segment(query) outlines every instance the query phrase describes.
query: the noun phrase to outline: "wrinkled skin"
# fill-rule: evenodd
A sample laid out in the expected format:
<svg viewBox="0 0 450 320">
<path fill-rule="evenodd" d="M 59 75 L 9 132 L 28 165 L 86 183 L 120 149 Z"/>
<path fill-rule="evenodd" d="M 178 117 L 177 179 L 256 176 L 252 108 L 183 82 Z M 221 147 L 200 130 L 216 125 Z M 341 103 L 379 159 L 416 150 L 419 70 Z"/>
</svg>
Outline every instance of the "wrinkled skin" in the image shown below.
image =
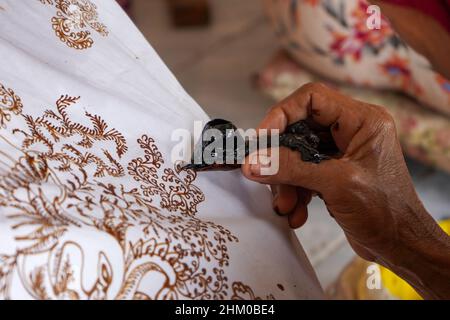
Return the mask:
<svg viewBox="0 0 450 320">
<path fill-rule="evenodd" d="M 303 162 L 299 154 L 284 147 L 280 148 L 279 172 L 271 176 L 260 176 L 261 165 L 245 163 L 242 167 L 243 174 L 250 180 L 271 185 L 274 195 L 273 206 L 280 215 L 287 215 L 290 226 L 296 228 L 304 224 L 307 218 L 307 206 L 313 194 L 318 194 L 324 201 L 331 215 L 343 229 L 348 240 L 358 255 L 368 260 L 377 262 L 391 269 L 414 286 L 424 298 L 450 298 L 450 240 L 424 208 L 416 193 L 406 166 L 396 132 L 394 121 L 384 108 L 357 101 L 342 95 L 320 84 L 307 84 L 283 101 L 273 107 L 258 128 L 284 130 L 289 124 L 310 117 L 321 126 L 331 126 L 333 137 L 342 154 L 341 158 L 324 161 L 319 164 Z"/>
</svg>

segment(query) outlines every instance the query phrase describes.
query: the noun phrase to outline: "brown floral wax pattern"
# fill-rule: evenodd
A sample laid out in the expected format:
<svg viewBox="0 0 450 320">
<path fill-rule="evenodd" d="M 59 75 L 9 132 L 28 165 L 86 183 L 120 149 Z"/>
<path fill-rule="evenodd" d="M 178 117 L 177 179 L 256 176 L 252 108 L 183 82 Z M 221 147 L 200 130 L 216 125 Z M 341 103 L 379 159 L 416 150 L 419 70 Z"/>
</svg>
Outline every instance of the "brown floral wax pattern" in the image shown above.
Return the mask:
<svg viewBox="0 0 450 320">
<path fill-rule="evenodd" d="M 127 141 L 119 131 L 109 126 L 100 116 L 84 112 L 86 126 L 75 120 L 71 113 L 79 109 L 80 98 L 64 95 L 57 99 L 54 108 L 47 109 L 38 117 L 22 113 L 24 106 L 14 91 L 0 84 L 1 139 L 19 153 L 18 157 L 2 152 L 2 157 L 11 163 L 7 169 L 0 172 L 0 208 L 15 236 L 14 242 L 7 246 L 9 253 L 0 252 L 0 298 L 9 299 L 13 291 L 21 286 L 32 298 L 40 299 L 259 299 L 250 287 L 240 282 L 230 282 L 226 270 L 230 263 L 229 244 L 238 242 L 238 238 L 223 226 L 196 218 L 197 208 L 205 199 L 204 193 L 195 185 L 196 173 L 190 170 L 181 171 L 180 166 L 166 167 L 163 155 L 159 150 L 154 139 L 144 134 L 136 140 L 143 154 L 125 164 L 121 162 L 128 149 Z M 10 135 L 23 138 L 21 145 L 16 146 L 6 138 Z M 7 128 L 13 116 L 18 117 L 14 123 L 22 122 L 19 128 Z M 264 298 L 273 299 L 273 295 L 269 294 Z M 96 266 L 92 268 L 92 260 L 96 261 Z"/>
<path fill-rule="evenodd" d="M 51 6 L 56 10 L 55 15 L 51 20 L 53 30 L 54 30 L 57 37 L 69 47 L 79 50 L 83 50 L 92 47 L 94 41 L 91 35 L 91 30 L 93 30 L 102 36 L 107 36 L 108 32 L 107 27 L 98 20 L 97 6 L 88 0 L 38 0 L 43 4 Z"/>
<path fill-rule="evenodd" d="M 0 83 L 0 127 L 6 127 L 6 123 L 10 121 L 12 113 L 18 115 L 22 110 L 23 106 L 21 100 L 10 88 L 6 88 Z"/>
</svg>

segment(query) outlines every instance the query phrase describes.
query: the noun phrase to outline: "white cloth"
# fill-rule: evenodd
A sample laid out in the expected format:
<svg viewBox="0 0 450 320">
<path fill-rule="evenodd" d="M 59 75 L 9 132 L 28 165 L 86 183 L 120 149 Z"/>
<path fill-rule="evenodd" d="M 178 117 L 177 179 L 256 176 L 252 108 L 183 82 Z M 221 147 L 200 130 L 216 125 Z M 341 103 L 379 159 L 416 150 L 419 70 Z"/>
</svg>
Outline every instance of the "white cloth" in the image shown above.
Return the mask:
<svg viewBox="0 0 450 320">
<path fill-rule="evenodd" d="M 194 120 L 207 120 L 206 114 L 187 94 L 119 6 L 112 0 L 0 0 L 0 221 L 0 298 L 23 299 L 231 299 L 275 298 L 280 299 L 322 298 L 322 290 L 300 244 L 283 219 L 273 214 L 270 206 L 271 196 L 265 187 L 244 180 L 239 172 L 207 173 L 180 172 L 170 161 L 171 133 L 176 128 L 192 129 Z"/>
</svg>

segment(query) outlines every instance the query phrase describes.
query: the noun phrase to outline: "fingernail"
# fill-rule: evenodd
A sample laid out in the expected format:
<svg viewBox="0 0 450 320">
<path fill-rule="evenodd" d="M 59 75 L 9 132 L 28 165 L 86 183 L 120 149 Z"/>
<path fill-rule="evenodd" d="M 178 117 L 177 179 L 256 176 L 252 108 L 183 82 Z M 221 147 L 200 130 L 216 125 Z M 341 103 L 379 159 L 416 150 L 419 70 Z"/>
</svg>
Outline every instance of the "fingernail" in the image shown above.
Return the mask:
<svg viewBox="0 0 450 320">
<path fill-rule="evenodd" d="M 274 206 L 273 209 L 277 215 L 282 217 L 283 215 L 279 210 L 278 206 Z"/>
<path fill-rule="evenodd" d="M 261 174 L 261 168 L 265 167 L 266 168 L 270 167 L 271 163 L 271 158 L 265 155 L 259 154 L 257 157 L 257 161 L 255 164 L 251 164 L 250 167 L 251 174 L 254 176 L 260 176 Z"/>
<path fill-rule="evenodd" d="M 271 158 L 265 155 L 261 154 L 259 154 L 259 157 L 258 162 L 264 167 L 269 167 L 271 163 Z"/>
<path fill-rule="evenodd" d="M 261 169 L 259 163 L 255 164 L 252 164 L 250 167 L 251 174 L 254 176 L 260 176 L 261 173 Z"/>
</svg>

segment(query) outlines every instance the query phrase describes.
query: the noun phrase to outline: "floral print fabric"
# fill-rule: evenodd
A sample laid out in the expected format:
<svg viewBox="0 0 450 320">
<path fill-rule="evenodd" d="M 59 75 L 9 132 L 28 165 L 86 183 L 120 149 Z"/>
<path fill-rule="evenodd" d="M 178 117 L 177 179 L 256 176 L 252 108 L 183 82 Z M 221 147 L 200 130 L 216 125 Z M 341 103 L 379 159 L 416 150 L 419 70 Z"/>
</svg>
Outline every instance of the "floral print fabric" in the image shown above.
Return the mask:
<svg viewBox="0 0 450 320">
<path fill-rule="evenodd" d="M 423 106 L 427 106 L 450 116 L 450 81 L 432 70 L 428 61 L 406 45 L 395 33 L 386 19 L 382 17 L 380 29 L 370 30 L 365 23 L 370 15 L 367 11 L 369 5 L 366 0 L 265 0 L 267 11 L 275 30 L 285 49 L 303 66 L 327 78 L 341 82 L 367 87 L 395 90 L 405 93 L 418 100 Z"/>
</svg>

